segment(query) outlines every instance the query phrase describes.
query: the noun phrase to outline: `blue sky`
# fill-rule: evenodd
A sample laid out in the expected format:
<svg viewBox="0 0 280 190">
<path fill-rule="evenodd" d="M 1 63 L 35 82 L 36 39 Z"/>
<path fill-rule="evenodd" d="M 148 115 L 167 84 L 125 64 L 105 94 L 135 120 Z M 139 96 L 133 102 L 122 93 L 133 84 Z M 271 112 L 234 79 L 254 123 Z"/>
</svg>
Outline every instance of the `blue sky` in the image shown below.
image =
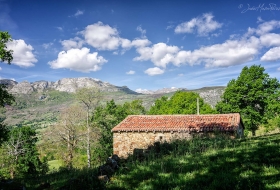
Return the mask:
<svg viewBox="0 0 280 190">
<path fill-rule="evenodd" d="M 182 1 L 148 0 L 120 1 L 60 0 L 0 0 L 0 31 L 8 31 L 14 40 L 8 44 L 8 48 L 14 50 L 14 59 L 11 65 L 0 63 L 0 78 L 14 79 L 19 82 L 26 80 L 30 82 L 41 80 L 56 81 L 62 78 L 85 77 L 96 78 L 118 86 L 127 86 L 133 90 L 147 89 L 154 90 L 166 87 L 172 87 L 193 89 L 208 86 L 224 86 L 232 79 L 237 77 L 244 66 L 262 65 L 270 76 L 280 79 L 280 0 L 269 1 L 240 1 L 236 0 L 228 1 Z"/>
</svg>

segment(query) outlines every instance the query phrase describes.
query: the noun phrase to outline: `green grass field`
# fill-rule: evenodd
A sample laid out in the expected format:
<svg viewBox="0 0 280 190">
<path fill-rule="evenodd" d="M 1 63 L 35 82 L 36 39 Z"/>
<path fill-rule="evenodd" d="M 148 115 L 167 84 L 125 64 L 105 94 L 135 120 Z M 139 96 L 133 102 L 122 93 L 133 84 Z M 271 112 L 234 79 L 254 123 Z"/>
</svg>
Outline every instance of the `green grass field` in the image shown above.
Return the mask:
<svg viewBox="0 0 280 190">
<path fill-rule="evenodd" d="M 140 189 L 152 190 L 157 189 L 172 189 L 176 190 L 183 189 L 228 189 L 250 189 L 254 190 L 261 189 L 269 189 L 273 190 L 280 189 L 280 133 L 239 140 L 221 137 L 213 138 L 196 138 L 189 141 L 179 141 L 168 144 L 163 144 L 153 147 L 147 155 L 132 155 L 128 159 L 123 161 L 120 168 L 114 175 L 110 176 L 110 181 L 105 184 L 98 181 L 98 168 L 89 169 L 78 169 L 68 170 L 66 169 L 54 170 L 48 174 L 37 179 L 33 179 L 26 183 L 27 189 L 34 189 L 38 188 L 39 184 L 46 182 L 50 183 L 50 189 L 119 189 Z M 59 166 L 59 161 L 50 161 L 50 168 Z"/>
<path fill-rule="evenodd" d="M 57 170 L 63 165 L 62 160 L 50 160 L 52 161 L 48 161 L 49 169 L 49 171 Z"/>
<path fill-rule="evenodd" d="M 146 156 L 141 162 L 132 158 L 130 162 L 126 164 L 126 168 L 120 169 L 115 175 L 111 177 L 111 181 L 107 185 L 108 189 L 169 189 L 248 189 L 280 189 L 280 134 L 273 134 L 275 135 L 262 136 L 254 138 L 242 140 L 218 139 L 195 139 L 189 142 L 176 142 L 170 145 L 161 146 L 161 151 L 157 156 L 154 154 Z"/>
</svg>

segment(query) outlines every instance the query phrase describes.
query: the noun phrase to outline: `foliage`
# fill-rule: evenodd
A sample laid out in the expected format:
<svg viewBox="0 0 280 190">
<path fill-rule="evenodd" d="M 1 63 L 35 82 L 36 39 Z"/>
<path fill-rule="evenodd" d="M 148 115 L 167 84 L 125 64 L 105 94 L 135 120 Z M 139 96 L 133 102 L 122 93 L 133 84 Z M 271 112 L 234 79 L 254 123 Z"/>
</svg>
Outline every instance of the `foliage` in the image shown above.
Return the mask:
<svg viewBox="0 0 280 190">
<path fill-rule="evenodd" d="M 8 139 L 8 130 L 6 126 L 6 125 L 1 122 L 0 123 L 0 145 Z"/>
<path fill-rule="evenodd" d="M 63 160 L 65 164 L 69 169 L 72 168 L 74 155 L 77 150 L 77 148 L 81 148 L 86 133 L 84 132 L 85 126 L 86 113 L 82 107 L 77 105 L 73 105 L 62 111 L 59 120 L 56 125 L 51 127 L 42 133 L 43 139 L 43 145 L 46 144 L 56 145 L 59 149 L 59 154 Z"/>
<path fill-rule="evenodd" d="M 92 121 L 97 125 L 100 130 L 99 146 L 95 149 L 96 156 L 99 156 L 99 159 L 103 159 L 103 160 L 107 157 L 112 154 L 113 146 L 113 135 L 111 131 L 113 127 L 120 123 L 123 119 L 129 115 L 144 114 L 145 114 L 145 109 L 142 105 L 142 101 L 140 100 L 135 100 L 131 102 L 127 102 L 122 105 L 117 105 L 114 100 L 110 100 L 112 101 L 107 102 L 105 106 L 101 106 L 97 108 L 94 114 L 94 118 Z"/>
<path fill-rule="evenodd" d="M 89 115 L 91 110 L 96 108 L 98 105 L 102 97 L 102 95 L 99 89 L 97 88 L 80 88 L 76 93 L 76 99 L 81 102 L 86 109 L 87 111 L 86 117 L 87 135 L 87 158 L 88 156 L 87 163 L 89 169 L 91 166 L 91 143 L 90 136 L 91 130 L 89 124 Z"/>
<path fill-rule="evenodd" d="M 253 136 L 261 123 L 266 123 L 267 119 L 276 115 L 280 113 L 279 96 L 280 84 L 276 78 L 270 78 L 263 67 L 254 65 L 250 67 L 245 66 L 239 76 L 236 80 L 234 79 L 229 82 L 222 97 L 222 101 L 218 102 L 216 106 L 217 111 L 221 113 L 240 112 L 246 127 L 246 128 L 252 131 Z"/>
<path fill-rule="evenodd" d="M 267 124 L 265 124 L 265 129 L 266 129 L 265 131 L 267 132 L 272 131 L 276 129 L 280 129 L 280 115 L 277 116 L 268 120 Z"/>
<path fill-rule="evenodd" d="M 10 41 L 12 40 L 10 34 L 9 36 L 8 32 L 4 32 L 0 31 L 0 61 L 2 62 L 7 61 L 9 65 L 13 59 L 12 52 L 14 51 L 10 50 L 7 50 L 7 48 L 6 44 Z M 9 105 L 14 101 L 14 97 L 10 94 L 8 92 L 6 88 L 6 86 L 1 84 L 0 87 L 0 108 L 3 107 L 8 104 Z M 2 122 L 2 120 L 1 118 L 0 125 L 0 145 L 7 137 L 7 130 Z"/>
<path fill-rule="evenodd" d="M 130 102 L 125 102 L 123 106 L 123 110 L 124 110 L 126 116 L 129 115 L 144 115 L 146 112 L 145 108 L 143 106 L 143 101 L 138 99 L 137 99 L 135 100 L 134 100 Z"/>
<path fill-rule="evenodd" d="M 6 44 L 11 41 L 12 41 L 11 37 L 8 32 L 6 32 L 0 31 L 0 58 L 2 62 L 7 61 L 9 65 L 13 59 L 12 53 L 14 52 L 11 50 L 7 50 L 7 48 Z"/>
<path fill-rule="evenodd" d="M 75 95 L 77 100 L 81 102 L 88 110 L 90 110 L 96 107 L 99 103 L 102 97 L 102 95 L 99 89 L 97 88 L 82 88 L 78 90 Z"/>
<path fill-rule="evenodd" d="M 159 114 L 196 114 L 197 112 L 197 98 L 199 98 L 199 105 L 200 113 L 202 114 L 211 113 L 215 113 L 215 109 L 214 111 L 209 104 L 204 103 L 203 99 L 199 97 L 198 93 L 190 92 L 178 91 L 169 99 L 164 96 L 159 99 L 156 100 L 154 105 L 150 108 L 149 114 L 154 115 Z"/>
<path fill-rule="evenodd" d="M 4 144 L 4 155 L 3 156 L 5 160 L 5 164 L 10 172 L 11 178 L 17 177 L 21 177 L 32 176 L 46 173 L 48 169 L 46 162 L 47 161 L 41 162 L 39 158 L 39 154 L 36 148 L 36 142 L 38 141 L 35 130 L 34 130 L 29 127 L 18 127 L 20 128 L 15 128 L 10 131 L 8 140 Z"/>
<path fill-rule="evenodd" d="M 13 95 L 9 94 L 7 90 L 5 85 L 0 85 L 0 107 L 4 107 L 6 105 L 11 105 L 14 100 L 14 99 Z"/>
<path fill-rule="evenodd" d="M 0 106 L 0 146 L 6 139 L 7 141 L 8 134 L 8 130 L 6 126 L 3 122 L 5 120 L 6 116 L 5 115 L 6 111 L 5 113 L 5 108 Z"/>
</svg>

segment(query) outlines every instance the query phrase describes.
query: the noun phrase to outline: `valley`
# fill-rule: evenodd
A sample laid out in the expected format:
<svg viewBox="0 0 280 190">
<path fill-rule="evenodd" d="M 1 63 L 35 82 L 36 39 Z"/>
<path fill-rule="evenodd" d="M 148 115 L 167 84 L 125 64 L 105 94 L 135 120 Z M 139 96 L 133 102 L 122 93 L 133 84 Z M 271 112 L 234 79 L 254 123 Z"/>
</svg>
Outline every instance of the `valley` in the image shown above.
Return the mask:
<svg viewBox="0 0 280 190">
<path fill-rule="evenodd" d="M 118 105 L 138 99 L 143 101 L 143 106 L 147 109 L 149 109 L 155 100 L 163 96 L 171 97 L 176 91 L 173 89 L 169 89 L 158 90 L 152 93 L 139 93 L 132 90 L 125 86 L 119 87 L 103 81 L 93 78 L 83 77 L 81 78 L 64 78 L 55 82 L 43 81 L 38 81 L 31 83 L 24 81 L 19 83 L 12 80 L 0 80 L 0 84 L 6 84 L 8 88 L 8 91 L 14 95 L 16 100 L 14 104 L 10 106 L 6 106 L 5 120 L 4 122 L 9 126 L 15 126 L 26 125 L 31 126 L 37 129 L 43 128 L 56 122 L 58 116 L 61 111 L 71 104 L 77 103 L 74 97 L 76 90 L 85 87 L 93 87 L 97 88 L 102 92 L 103 96 L 101 103 L 101 105 L 113 99 Z M 215 87 L 208 87 L 192 90 L 188 90 L 184 88 L 176 89 L 177 90 L 197 92 L 204 100 L 207 103 L 214 107 L 219 100 L 225 88 L 221 86 Z"/>
</svg>

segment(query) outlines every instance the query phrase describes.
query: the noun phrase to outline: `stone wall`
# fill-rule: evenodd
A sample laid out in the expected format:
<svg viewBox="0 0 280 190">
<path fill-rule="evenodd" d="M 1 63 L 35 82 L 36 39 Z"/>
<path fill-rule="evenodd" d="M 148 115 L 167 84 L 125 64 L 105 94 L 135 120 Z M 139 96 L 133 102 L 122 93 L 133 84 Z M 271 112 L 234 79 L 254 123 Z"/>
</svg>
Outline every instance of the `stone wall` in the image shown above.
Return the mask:
<svg viewBox="0 0 280 190">
<path fill-rule="evenodd" d="M 113 154 L 115 154 L 122 158 L 127 158 L 128 154 L 133 154 L 134 149 L 146 149 L 151 145 L 152 145 L 156 142 L 169 142 L 174 139 L 189 139 L 193 136 L 187 132 L 114 132 L 113 135 Z"/>
</svg>

